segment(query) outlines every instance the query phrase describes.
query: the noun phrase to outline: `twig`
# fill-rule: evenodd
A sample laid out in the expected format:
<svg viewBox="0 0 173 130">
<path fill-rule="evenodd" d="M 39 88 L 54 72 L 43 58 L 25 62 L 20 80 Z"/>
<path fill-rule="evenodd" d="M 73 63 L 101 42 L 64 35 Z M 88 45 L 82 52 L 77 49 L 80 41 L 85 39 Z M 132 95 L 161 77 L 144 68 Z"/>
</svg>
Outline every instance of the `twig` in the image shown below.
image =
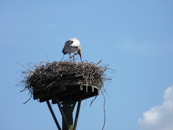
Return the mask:
<svg viewBox="0 0 173 130">
<path fill-rule="evenodd" d="M 91 101 L 90 106 L 90 108 L 93 102 L 97 97 L 96 95 L 95 98 Z"/>
<path fill-rule="evenodd" d="M 49 63 L 49 60 L 47 54 L 45 53 L 46 56 Z"/>
<path fill-rule="evenodd" d="M 96 64 L 97 66 L 100 62 L 101 64 L 101 61 L 102 59 Z"/>
<path fill-rule="evenodd" d="M 32 95 L 32 93 L 30 97 L 26 102 L 22 103 L 25 104 L 31 99 Z"/>
<path fill-rule="evenodd" d="M 64 55 L 63 58 L 62 57 L 61 62 L 64 58 Z"/>
<path fill-rule="evenodd" d="M 102 96 L 103 94 L 104 102 L 103 106 L 104 114 L 104 123 L 102 129 L 103 130 L 104 130 L 105 125 L 106 121 L 106 114 L 105 105 L 106 101 L 103 91 L 101 89 Z"/>
<path fill-rule="evenodd" d="M 16 63 L 23 67 L 28 71 L 31 71 L 28 69 L 24 66 L 19 63 Z"/>
<path fill-rule="evenodd" d="M 25 91 L 26 87 L 24 89 L 19 92 L 21 92 Z"/>
</svg>

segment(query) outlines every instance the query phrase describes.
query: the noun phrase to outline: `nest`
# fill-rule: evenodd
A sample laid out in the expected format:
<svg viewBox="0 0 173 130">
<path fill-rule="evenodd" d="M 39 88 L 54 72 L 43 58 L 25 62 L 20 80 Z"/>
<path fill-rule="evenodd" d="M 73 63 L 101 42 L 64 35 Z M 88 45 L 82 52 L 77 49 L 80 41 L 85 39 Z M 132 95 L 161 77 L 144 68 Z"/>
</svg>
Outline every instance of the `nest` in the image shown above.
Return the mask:
<svg viewBox="0 0 173 130">
<path fill-rule="evenodd" d="M 107 66 L 98 66 L 98 65 L 101 61 L 97 63 L 79 62 L 58 62 L 56 61 L 51 63 L 47 62 L 42 62 L 38 65 L 28 64 L 29 68 L 30 69 L 26 68 L 27 71 L 23 71 L 22 73 L 25 74 L 24 79 L 20 82 L 25 86 L 24 90 L 26 89 L 30 90 L 31 93 L 33 89 L 41 89 L 45 88 L 54 87 L 72 84 L 83 84 L 95 86 L 100 90 L 104 87 L 104 81 L 108 80 L 112 80 L 106 76 L 105 71 L 108 69 Z"/>
</svg>

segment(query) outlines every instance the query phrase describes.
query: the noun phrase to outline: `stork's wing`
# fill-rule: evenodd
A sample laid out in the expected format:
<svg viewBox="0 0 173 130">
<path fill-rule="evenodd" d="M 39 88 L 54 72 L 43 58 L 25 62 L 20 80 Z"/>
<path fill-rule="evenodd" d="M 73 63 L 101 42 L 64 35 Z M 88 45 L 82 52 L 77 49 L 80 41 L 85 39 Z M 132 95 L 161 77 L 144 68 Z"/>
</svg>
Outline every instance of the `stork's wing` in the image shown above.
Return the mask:
<svg viewBox="0 0 173 130">
<path fill-rule="evenodd" d="M 76 51 L 78 47 L 76 46 L 72 46 L 70 45 L 74 42 L 70 40 L 68 40 L 65 44 L 63 50 L 62 49 L 63 54 L 71 53 Z"/>
</svg>

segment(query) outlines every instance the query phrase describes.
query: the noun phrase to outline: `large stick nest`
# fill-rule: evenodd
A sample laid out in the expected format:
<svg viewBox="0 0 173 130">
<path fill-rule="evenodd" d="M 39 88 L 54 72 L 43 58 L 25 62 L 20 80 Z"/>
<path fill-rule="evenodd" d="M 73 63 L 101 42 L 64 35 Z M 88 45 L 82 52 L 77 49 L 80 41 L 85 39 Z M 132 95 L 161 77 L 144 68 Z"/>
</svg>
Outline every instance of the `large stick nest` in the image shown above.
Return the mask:
<svg viewBox="0 0 173 130">
<path fill-rule="evenodd" d="M 29 89 L 31 93 L 33 89 L 33 88 L 40 89 L 51 87 L 53 87 L 62 86 L 68 84 L 81 84 L 92 85 L 98 87 L 100 91 L 104 86 L 104 81 L 108 80 L 112 80 L 106 76 L 105 71 L 108 69 L 107 66 L 98 66 L 98 65 L 101 61 L 98 63 L 78 62 L 58 62 L 56 61 L 51 63 L 47 62 L 42 62 L 38 65 L 28 64 L 29 68 L 30 69 L 26 68 L 28 70 L 21 73 L 25 74 L 24 79 L 20 82 L 26 87 L 23 89 Z"/>
</svg>

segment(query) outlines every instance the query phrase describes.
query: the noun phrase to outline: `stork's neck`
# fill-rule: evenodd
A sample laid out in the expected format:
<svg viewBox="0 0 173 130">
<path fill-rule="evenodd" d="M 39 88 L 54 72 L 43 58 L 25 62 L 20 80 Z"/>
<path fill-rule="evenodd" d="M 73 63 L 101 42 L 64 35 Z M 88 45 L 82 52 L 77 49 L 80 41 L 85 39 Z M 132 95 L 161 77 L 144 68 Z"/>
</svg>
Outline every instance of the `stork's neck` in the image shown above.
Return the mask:
<svg viewBox="0 0 173 130">
<path fill-rule="evenodd" d="M 80 56 L 81 61 L 82 63 L 82 56 L 81 55 L 82 51 L 80 46 L 79 46 L 77 51 Z"/>
</svg>

